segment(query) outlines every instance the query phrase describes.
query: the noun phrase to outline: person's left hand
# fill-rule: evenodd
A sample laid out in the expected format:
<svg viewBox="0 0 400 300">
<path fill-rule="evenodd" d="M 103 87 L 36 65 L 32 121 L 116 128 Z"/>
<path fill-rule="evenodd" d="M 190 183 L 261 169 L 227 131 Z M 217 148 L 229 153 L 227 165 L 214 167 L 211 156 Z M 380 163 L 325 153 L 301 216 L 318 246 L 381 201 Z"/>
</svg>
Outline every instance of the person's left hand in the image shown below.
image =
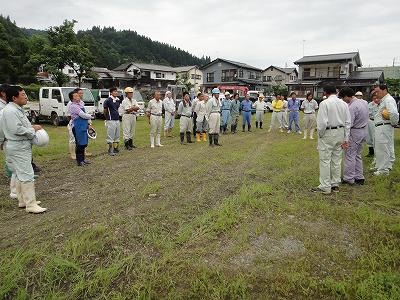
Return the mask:
<svg viewBox="0 0 400 300">
<path fill-rule="evenodd" d="M 349 146 L 348 142 L 343 142 L 341 146 L 342 148 L 342 149 L 346 150 L 350 147 Z"/>
</svg>

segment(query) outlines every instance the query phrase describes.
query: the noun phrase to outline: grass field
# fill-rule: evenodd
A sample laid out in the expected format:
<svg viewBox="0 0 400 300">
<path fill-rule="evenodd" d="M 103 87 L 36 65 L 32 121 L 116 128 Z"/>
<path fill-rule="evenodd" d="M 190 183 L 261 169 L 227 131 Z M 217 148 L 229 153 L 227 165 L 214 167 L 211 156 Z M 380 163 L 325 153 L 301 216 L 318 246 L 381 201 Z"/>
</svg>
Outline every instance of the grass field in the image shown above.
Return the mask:
<svg viewBox="0 0 400 300">
<path fill-rule="evenodd" d="M 318 155 L 315 140 L 302 140 L 300 135 L 281 133 L 267 133 L 267 129 L 221 136 L 222 147 L 210 147 L 205 142 L 181 146 L 177 138 L 162 139 L 163 148 L 149 149 L 148 123 L 140 119 L 137 130 L 137 150 L 123 152 L 115 158 L 107 156 L 103 121 L 94 121 L 99 137 L 88 147 L 94 155 L 90 166 L 80 169 L 67 156 L 67 128 L 44 125 L 52 138 L 48 148 L 34 148 L 34 158 L 43 170 L 36 182 L 37 197 L 49 211 L 42 215 L 28 214 L 17 208 L 17 201 L 8 199 L 8 181 L 1 175 L 0 206 L 0 299 L 400 299 L 400 168 L 398 160 L 389 177 L 373 177 L 367 168 L 371 161 L 366 159 L 366 186 L 342 186 L 340 193 L 326 196 L 313 194 L 308 190 L 318 184 Z M 396 129 L 396 153 L 400 148 L 400 130 Z M 271 115 L 267 113 L 267 125 Z"/>
</svg>

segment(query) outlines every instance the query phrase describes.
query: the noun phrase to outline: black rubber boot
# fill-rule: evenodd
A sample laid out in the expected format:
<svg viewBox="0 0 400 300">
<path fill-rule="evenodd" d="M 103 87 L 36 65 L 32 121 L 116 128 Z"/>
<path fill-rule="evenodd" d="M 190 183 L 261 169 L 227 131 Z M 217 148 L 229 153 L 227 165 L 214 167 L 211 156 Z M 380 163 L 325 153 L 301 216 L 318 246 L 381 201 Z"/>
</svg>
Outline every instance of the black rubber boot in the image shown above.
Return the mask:
<svg viewBox="0 0 400 300">
<path fill-rule="evenodd" d="M 187 143 L 193 143 L 193 141 L 191 139 L 191 132 L 189 131 L 190 132 L 186 132 L 186 135 Z"/>
<path fill-rule="evenodd" d="M 221 146 L 223 145 L 219 144 L 218 139 L 219 141 L 219 135 L 218 134 L 214 134 L 214 144 L 217 146 Z"/>
<path fill-rule="evenodd" d="M 125 140 L 124 143 L 126 150 L 132 150 L 130 148 L 129 141 L 130 140 Z"/>
<path fill-rule="evenodd" d="M 258 128 L 258 122 L 256 120 L 255 125 L 256 123 L 256 128 Z"/>
<path fill-rule="evenodd" d="M 182 145 L 184 144 L 184 140 L 185 134 L 184 132 L 180 132 L 180 141 Z"/>
<path fill-rule="evenodd" d="M 373 147 L 369 147 L 369 152 L 367 156 L 368 157 L 373 157 L 374 155 L 374 148 Z"/>
<path fill-rule="evenodd" d="M 113 144 L 111 143 L 107 144 L 109 145 L 108 154 L 111 156 L 115 156 L 114 149 L 113 148 Z"/>
<path fill-rule="evenodd" d="M 245 125 L 243 125 L 242 128 L 242 132 L 245 132 Z"/>
<path fill-rule="evenodd" d="M 209 145 L 212 146 L 213 146 L 213 134 L 209 134 Z"/>
<path fill-rule="evenodd" d="M 234 125 L 231 125 L 231 133 L 234 133 Z"/>
<path fill-rule="evenodd" d="M 133 146 L 133 141 L 131 138 L 129 141 L 129 144 L 132 149 L 131 150 L 135 148 L 137 147 L 134 145 Z"/>
<path fill-rule="evenodd" d="M 262 129 L 262 126 L 263 122 L 260 122 L 260 129 Z"/>
<path fill-rule="evenodd" d="M 248 127 L 248 131 L 251 132 L 251 125 L 249 123 Z"/>
</svg>

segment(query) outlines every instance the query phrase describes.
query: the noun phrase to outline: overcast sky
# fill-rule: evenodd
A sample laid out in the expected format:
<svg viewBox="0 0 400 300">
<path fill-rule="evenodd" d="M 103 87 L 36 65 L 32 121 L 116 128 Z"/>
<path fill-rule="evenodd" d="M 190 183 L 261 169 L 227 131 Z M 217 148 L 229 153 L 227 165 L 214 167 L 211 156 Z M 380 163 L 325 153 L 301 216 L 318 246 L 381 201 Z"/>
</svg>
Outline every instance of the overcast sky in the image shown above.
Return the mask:
<svg viewBox="0 0 400 300">
<path fill-rule="evenodd" d="M 61 24 L 65 18 L 78 20 L 77 29 L 87 29 L 94 25 L 105 26 L 113 26 L 117 29 L 131 29 L 154 40 L 166 42 L 186 50 L 197 56 L 208 55 L 213 59 L 219 57 L 242 62 L 264 69 L 270 65 L 285 66 L 293 66 L 293 62 L 303 56 L 303 43 L 305 55 L 359 51 L 363 66 L 390 66 L 396 57 L 396 64 L 400 66 L 400 5 L 398 0 L 382 0 L 378 1 L 362 0 L 279 0 L 272 1 L 252 0 L 200 0 L 196 1 L 182 0 L 59 0 L 19 0 L 13 1 L 1 0 L 1 14 L 8 15 L 21 27 L 42 29 Z"/>
</svg>

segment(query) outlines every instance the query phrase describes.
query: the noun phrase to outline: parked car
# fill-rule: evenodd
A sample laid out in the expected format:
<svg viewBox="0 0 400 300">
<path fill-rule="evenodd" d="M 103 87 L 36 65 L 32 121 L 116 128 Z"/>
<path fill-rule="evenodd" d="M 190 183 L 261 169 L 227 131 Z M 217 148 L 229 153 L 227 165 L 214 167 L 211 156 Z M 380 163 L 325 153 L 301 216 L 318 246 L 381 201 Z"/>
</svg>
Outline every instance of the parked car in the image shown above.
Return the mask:
<svg viewBox="0 0 400 300">
<path fill-rule="evenodd" d="M 104 109 L 103 105 L 105 100 L 110 97 L 110 94 L 109 89 L 100 89 L 98 90 L 93 90 L 92 93 L 98 97 L 96 97 L 96 101 L 97 115 L 100 117 L 104 117 Z M 123 92 L 122 90 L 118 90 L 118 96 L 122 101 L 123 97 Z"/>
<path fill-rule="evenodd" d="M 33 123 L 37 123 L 41 120 L 50 120 L 53 125 L 57 126 L 61 123 L 67 123 L 68 121 L 66 108 L 67 104 L 70 100 L 68 94 L 77 87 L 41 87 L 39 93 L 39 102 L 28 102 L 26 106 L 29 112 L 30 118 Z M 85 105 L 86 112 L 94 115 L 96 112 L 95 100 L 90 90 L 82 87 L 83 93 L 83 101 Z"/>
</svg>

